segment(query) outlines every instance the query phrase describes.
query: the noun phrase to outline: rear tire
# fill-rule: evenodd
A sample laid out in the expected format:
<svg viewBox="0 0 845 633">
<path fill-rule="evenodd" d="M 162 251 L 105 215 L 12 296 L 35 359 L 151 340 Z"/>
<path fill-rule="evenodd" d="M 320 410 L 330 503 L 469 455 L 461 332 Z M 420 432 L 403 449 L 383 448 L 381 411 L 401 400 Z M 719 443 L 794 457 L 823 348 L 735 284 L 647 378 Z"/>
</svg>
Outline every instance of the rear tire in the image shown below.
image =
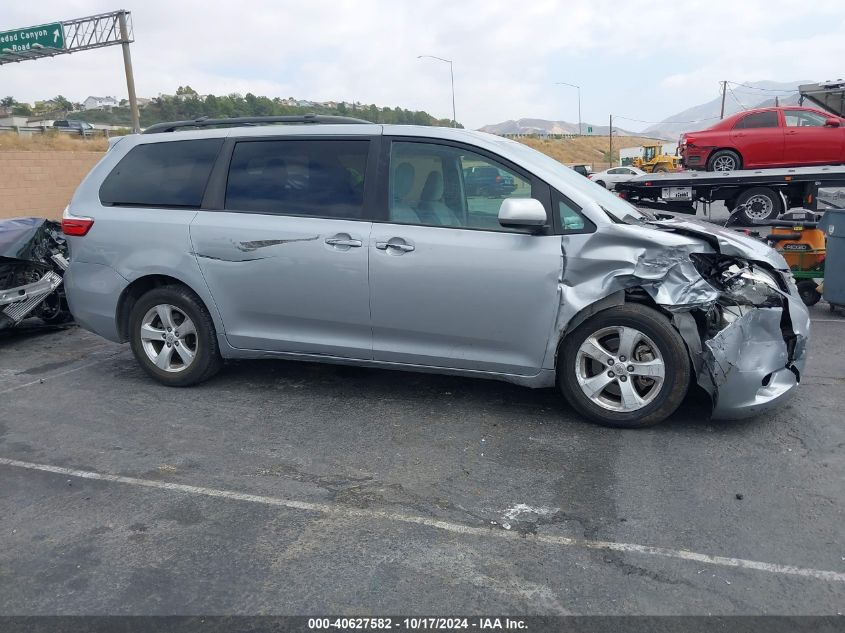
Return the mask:
<svg viewBox="0 0 845 633">
<path fill-rule="evenodd" d="M 690 363 L 685 345 L 680 335 L 663 314 L 651 308 L 637 304 L 627 304 L 602 311 L 587 320 L 566 336 L 559 349 L 557 382 L 560 390 L 575 410 L 600 425 L 622 428 L 642 428 L 660 423 L 676 410 L 686 395 L 691 379 Z"/>
<path fill-rule="evenodd" d="M 780 215 L 783 205 L 780 196 L 772 189 L 765 187 L 755 187 L 745 191 L 737 197 L 735 208 L 742 205 L 747 205 L 747 208 L 738 214 L 738 218 L 747 225 L 753 225 L 757 222 L 774 220 Z"/>
<path fill-rule="evenodd" d="M 664 173 L 669 172 L 667 171 L 669 170 L 664 167 L 656 167 L 653 169 L 653 173 Z"/>
<path fill-rule="evenodd" d="M 742 160 L 739 154 L 732 150 L 718 150 L 709 157 L 707 164 L 707 171 L 732 171 L 742 169 Z"/>
<path fill-rule="evenodd" d="M 208 311 L 198 296 L 185 286 L 167 285 L 150 290 L 139 298 L 131 310 L 128 328 L 131 348 L 142 368 L 152 377 L 166 386 L 183 387 L 201 383 L 217 373 L 222 365 L 214 324 Z"/>
</svg>

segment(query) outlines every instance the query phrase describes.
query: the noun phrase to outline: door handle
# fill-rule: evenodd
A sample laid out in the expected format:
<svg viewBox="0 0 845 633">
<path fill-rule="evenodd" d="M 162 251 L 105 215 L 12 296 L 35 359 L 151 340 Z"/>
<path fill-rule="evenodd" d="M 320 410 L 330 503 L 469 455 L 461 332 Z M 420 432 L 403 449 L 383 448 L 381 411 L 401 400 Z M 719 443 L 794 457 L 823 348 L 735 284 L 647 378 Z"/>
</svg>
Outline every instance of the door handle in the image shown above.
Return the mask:
<svg viewBox="0 0 845 633">
<path fill-rule="evenodd" d="M 376 248 L 380 250 L 395 249 L 400 251 L 407 252 L 414 251 L 415 249 L 414 245 L 403 243 L 379 242 L 376 242 Z"/>
<path fill-rule="evenodd" d="M 797 131 L 795 130 L 790 130 L 786 132 L 786 134 L 793 135 L 797 133 Z"/>
<path fill-rule="evenodd" d="M 357 239 L 347 238 L 326 238 L 325 243 L 331 246 L 362 247 L 362 241 Z"/>
</svg>

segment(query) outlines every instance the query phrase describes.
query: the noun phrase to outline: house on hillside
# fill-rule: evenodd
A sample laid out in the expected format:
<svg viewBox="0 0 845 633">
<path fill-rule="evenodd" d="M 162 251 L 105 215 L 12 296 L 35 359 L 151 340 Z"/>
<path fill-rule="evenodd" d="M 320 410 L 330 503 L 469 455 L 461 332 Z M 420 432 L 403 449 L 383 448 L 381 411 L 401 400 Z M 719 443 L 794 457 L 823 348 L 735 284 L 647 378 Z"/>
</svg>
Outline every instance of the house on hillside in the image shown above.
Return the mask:
<svg viewBox="0 0 845 633">
<path fill-rule="evenodd" d="M 84 110 L 103 110 L 110 109 L 119 105 L 118 101 L 115 97 L 109 96 L 104 97 L 88 96 L 84 101 L 82 105 Z"/>
</svg>

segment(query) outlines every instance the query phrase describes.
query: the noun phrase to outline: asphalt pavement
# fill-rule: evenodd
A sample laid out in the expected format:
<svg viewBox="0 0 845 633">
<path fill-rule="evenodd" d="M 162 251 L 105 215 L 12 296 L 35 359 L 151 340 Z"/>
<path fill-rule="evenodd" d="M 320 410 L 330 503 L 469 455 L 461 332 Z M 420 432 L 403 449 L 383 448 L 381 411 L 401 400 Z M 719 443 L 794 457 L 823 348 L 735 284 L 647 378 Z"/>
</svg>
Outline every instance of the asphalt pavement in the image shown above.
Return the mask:
<svg viewBox="0 0 845 633">
<path fill-rule="evenodd" d="M 583 422 L 552 389 L 537 391 L 490 381 L 282 361 L 232 362 L 212 381 L 192 389 L 168 389 L 149 380 L 127 350 L 77 328 L 21 330 L 0 338 L 0 614 L 376 614 L 380 613 L 639 614 L 832 614 L 845 611 L 845 474 L 843 410 L 845 316 L 815 306 L 809 365 L 795 399 L 768 415 L 740 422 L 710 422 L 701 402 L 690 401 L 662 426 L 640 431 L 611 430 Z"/>
</svg>

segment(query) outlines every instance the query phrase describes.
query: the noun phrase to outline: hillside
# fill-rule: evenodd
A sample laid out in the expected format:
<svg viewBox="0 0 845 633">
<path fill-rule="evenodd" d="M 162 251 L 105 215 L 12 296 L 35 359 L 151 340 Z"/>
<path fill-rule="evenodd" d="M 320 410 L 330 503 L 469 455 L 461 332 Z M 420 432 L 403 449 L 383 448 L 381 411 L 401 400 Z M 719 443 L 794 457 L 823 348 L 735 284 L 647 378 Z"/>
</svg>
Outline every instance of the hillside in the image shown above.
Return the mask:
<svg viewBox="0 0 845 633">
<path fill-rule="evenodd" d="M 552 134 L 556 135 L 565 134 L 579 134 L 579 124 L 565 121 L 556 121 L 532 118 L 522 118 L 517 120 L 510 120 L 495 124 L 486 125 L 480 128 L 479 131 L 502 135 L 531 134 L 547 135 Z M 609 129 L 608 125 L 598 125 L 582 121 L 581 130 L 586 135 L 589 127 L 593 128 L 591 134 L 598 136 L 607 136 Z M 620 136 L 631 136 L 635 134 L 614 125 L 614 133 Z"/>
<path fill-rule="evenodd" d="M 450 126 L 451 120 L 438 119 L 423 111 L 413 111 L 397 107 L 380 107 L 374 104 L 364 104 L 334 103 L 330 106 L 325 104 L 291 105 L 285 100 L 250 94 L 243 96 L 237 94 L 217 96 L 213 95 L 202 96 L 193 92 L 169 96 L 165 95 L 153 99 L 139 110 L 142 128 L 162 121 L 191 120 L 202 117 L 217 118 L 260 116 L 285 116 L 311 114 L 346 116 L 362 119 L 376 123 Z M 116 107 L 106 111 L 92 110 L 71 113 L 68 118 L 79 119 L 94 123 L 131 126 L 129 107 Z"/>
<path fill-rule="evenodd" d="M 518 139 L 523 143 L 548 155 L 565 164 L 577 164 L 581 163 L 598 164 L 607 162 L 608 136 L 583 136 L 566 139 L 550 139 L 526 138 Z M 2 133 L 0 137 L 0 152 L 11 151 L 35 151 L 70 152 L 103 151 L 107 150 L 107 139 L 100 137 L 84 139 L 80 137 L 54 134 L 31 136 L 20 136 L 10 133 Z M 618 160 L 618 149 L 638 146 L 655 141 L 650 138 L 627 136 L 614 138 L 614 161 Z"/>
<path fill-rule="evenodd" d="M 609 162 L 607 158 L 608 136 L 582 136 L 568 139 L 554 139 L 522 138 L 517 140 L 565 164 L 605 164 Z M 635 147 L 654 142 L 652 138 L 630 136 L 618 137 L 614 136 L 613 145 L 614 153 L 613 162 L 616 163 L 619 159 L 618 150 L 622 148 Z"/>
<path fill-rule="evenodd" d="M 798 101 L 797 89 L 799 85 L 812 82 L 806 80 L 801 81 L 781 82 L 768 81 L 743 82 L 744 85 L 729 83 L 725 103 L 725 116 L 731 115 L 744 109 L 774 106 L 776 95 L 780 105 L 797 105 Z M 705 129 L 719 120 L 721 104 L 721 95 L 709 101 L 692 107 L 677 113 L 646 129 L 644 134 L 676 141 L 682 132 Z"/>
</svg>

